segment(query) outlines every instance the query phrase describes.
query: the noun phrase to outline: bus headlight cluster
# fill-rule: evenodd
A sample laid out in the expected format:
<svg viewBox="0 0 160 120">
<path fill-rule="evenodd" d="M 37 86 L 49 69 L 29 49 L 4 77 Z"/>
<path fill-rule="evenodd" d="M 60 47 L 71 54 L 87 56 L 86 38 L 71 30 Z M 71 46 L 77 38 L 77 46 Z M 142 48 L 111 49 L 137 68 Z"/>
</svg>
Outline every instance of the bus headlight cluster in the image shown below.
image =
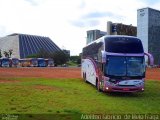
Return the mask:
<svg viewBox="0 0 160 120">
<path fill-rule="evenodd" d="M 139 82 L 141 83 L 136 84 L 136 86 L 142 86 L 143 84 L 143 82 Z"/>
<path fill-rule="evenodd" d="M 116 86 L 116 84 L 112 82 L 108 81 L 106 83 L 107 85 Z"/>
<path fill-rule="evenodd" d="M 116 82 L 116 79 L 111 79 L 113 78 L 109 79 L 110 82 Z"/>
</svg>

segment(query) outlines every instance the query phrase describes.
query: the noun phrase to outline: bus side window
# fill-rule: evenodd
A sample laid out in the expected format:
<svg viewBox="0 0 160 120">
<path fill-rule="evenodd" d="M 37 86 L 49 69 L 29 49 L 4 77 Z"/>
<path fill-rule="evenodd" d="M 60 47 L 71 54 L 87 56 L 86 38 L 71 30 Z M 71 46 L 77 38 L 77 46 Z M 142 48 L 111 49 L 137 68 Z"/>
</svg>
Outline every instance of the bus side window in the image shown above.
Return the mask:
<svg viewBox="0 0 160 120">
<path fill-rule="evenodd" d="M 104 72 L 104 65 L 105 64 L 101 63 L 101 71 Z"/>
<path fill-rule="evenodd" d="M 104 68 L 103 64 L 101 64 L 101 65 L 101 69 L 103 72 Z"/>
</svg>

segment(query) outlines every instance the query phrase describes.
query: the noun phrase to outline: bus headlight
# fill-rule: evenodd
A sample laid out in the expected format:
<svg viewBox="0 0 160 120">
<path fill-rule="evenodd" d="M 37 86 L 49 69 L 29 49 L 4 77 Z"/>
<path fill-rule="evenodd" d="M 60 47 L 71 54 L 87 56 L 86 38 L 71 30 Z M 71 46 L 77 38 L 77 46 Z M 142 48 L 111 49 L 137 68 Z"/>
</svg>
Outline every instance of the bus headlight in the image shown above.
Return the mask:
<svg viewBox="0 0 160 120">
<path fill-rule="evenodd" d="M 109 79 L 109 81 L 113 83 L 116 82 L 116 79 L 111 79 L 113 78 Z"/>
<path fill-rule="evenodd" d="M 141 83 L 136 84 L 136 86 L 142 86 L 143 84 L 143 82 L 139 82 Z"/>
<path fill-rule="evenodd" d="M 111 82 L 110 80 L 106 82 L 106 85 L 115 86 L 117 85 L 113 82 Z"/>
</svg>

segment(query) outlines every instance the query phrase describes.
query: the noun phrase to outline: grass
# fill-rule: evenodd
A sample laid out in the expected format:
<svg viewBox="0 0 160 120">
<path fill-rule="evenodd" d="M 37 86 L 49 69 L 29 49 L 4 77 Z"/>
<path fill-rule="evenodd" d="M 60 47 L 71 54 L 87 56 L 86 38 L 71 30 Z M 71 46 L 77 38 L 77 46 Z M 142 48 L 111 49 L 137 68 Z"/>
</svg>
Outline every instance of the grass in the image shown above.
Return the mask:
<svg viewBox="0 0 160 120">
<path fill-rule="evenodd" d="M 141 93 L 133 93 L 129 94 L 123 93 L 101 93 L 97 91 L 95 87 L 82 81 L 81 79 L 53 79 L 31 78 L 13 78 L 10 80 L 16 80 L 20 82 L 0 83 L 0 114 L 23 114 L 25 120 L 26 116 L 33 120 L 36 115 L 36 120 L 40 115 L 44 120 L 48 117 L 53 117 L 52 115 L 59 117 L 62 119 L 70 119 L 74 113 L 76 119 L 76 117 L 80 118 L 80 114 L 159 114 L 160 108 L 160 81 L 146 81 L 145 91 Z M 44 114 L 44 118 L 42 117 Z"/>
<path fill-rule="evenodd" d="M 77 66 L 78 64 L 76 62 L 70 61 L 66 63 L 68 64 L 66 65 L 71 66 Z"/>
</svg>

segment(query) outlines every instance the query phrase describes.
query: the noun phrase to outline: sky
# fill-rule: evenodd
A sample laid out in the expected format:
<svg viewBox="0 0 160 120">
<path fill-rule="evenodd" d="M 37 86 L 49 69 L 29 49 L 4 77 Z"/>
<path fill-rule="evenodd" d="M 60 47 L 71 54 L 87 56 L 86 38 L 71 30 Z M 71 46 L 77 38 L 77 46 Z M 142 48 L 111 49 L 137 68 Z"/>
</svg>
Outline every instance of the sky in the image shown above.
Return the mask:
<svg viewBox="0 0 160 120">
<path fill-rule="evenodd" d="M 56 44 L 62 49 L 70 50 L 71 55 L 78 55 L 81 53 L 82 49 L 86 44 L 86 31 L 96 29 L 98 29 L 102 31 L 106 31 L 107 21 L 111 21 L 114 23 L 121 23 L 130 25 L 137 26 L 137 9 L 148 7 L 160 10 L 160 0 L 0 0 L 0 38 L 13 33 L 18 33 L 36 35 L 44 36 L 48 37 Z"/>
</svg>

